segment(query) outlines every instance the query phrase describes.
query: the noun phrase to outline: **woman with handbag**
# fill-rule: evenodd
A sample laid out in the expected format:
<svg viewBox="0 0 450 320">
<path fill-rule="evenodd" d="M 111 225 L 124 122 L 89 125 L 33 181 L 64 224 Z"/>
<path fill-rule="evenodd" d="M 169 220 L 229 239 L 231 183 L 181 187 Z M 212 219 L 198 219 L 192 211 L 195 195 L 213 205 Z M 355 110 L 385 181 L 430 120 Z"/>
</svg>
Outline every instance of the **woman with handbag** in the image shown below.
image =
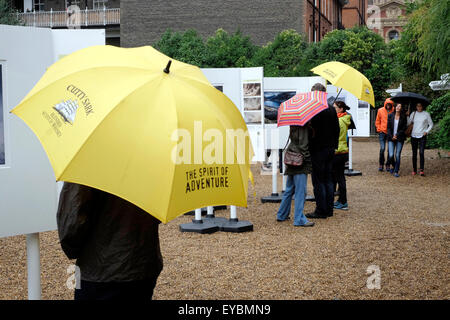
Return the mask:
<svg viewBox="0 0 450 320">
<path fill-rule="evenodd" d="M 433 127 L 433 123 L 430 114 L 424 110 L 422 103 L 417 103 L 416 107 L 416 111 L 413 112 L 408 119 L 408 123 L 411 128 L 410 137 L 411 135 L 412 156 L 413 170 L 412 174 L 413 176 L 417 174 L 417 152 L 419 148 L 420 164 L 420 176 L 424 176 L 424 152 L 426 144 L 426 137 L 427 135 Z"/>
<path fill-rule="evenodd" d="M 394 164 L 394 166 L 390 171 L 395 177 L 399 177 L 399 170 L 400 166 L 401 154 L 404 142 L 406 138 L 407 122 L 408 122 L 407 117 L 403 109 L 401 104 L 397 104 L 395 108 L 395 112 L 388 116 L 388 125 L 387 130 L 388 134 L 388 152 L 391 164 Z M 394 157 L 394 152 L 395 154 L 395 160 Z"/>
<path fill-rule="evenodd" d="M 309 150 L 309 127 L 308 124 L 304 126 L 290 126 L 290 142 L 286 150 L 284 161 L 286 169 L 284 174 L 288 176 L 286 184 L 286 188 L 277 215 L 277 221 L 281 222 L 289 219 L 292 197 L 294 196 L 295 201 L 294 216 L 294 226 L 305 227 L 310 227 L 314 226 L 314 222 L 310 222 L 303 213 L 307 184 L 307 174 L 312 173 L 312 167 L 311 158 Z"/>
</svg>

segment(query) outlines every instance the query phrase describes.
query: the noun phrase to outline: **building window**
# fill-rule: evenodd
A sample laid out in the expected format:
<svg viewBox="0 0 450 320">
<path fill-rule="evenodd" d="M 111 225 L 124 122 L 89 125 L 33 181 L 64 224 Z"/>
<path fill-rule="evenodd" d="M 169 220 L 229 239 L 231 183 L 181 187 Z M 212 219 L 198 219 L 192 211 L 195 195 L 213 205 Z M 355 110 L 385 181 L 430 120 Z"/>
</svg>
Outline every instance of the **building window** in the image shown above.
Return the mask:
<svg viewBox="0 0 450 320">
<path fill-rule="evenodd" d="M 34 11 L 44 11 L 44 0 L 33 0 L 33 7 Z"/>
<path fill-rule="evenodd" d="M 399 38 L 399 32 L 396 30 L 391 30 L 388 34 L 389 41 L 394 40 L 398 40 Z"/>
<path fill-rule="evenodd" d="M 93 8 L 96 9 L 104 9 L 102 8 L 107 7 L 106 4 L 109 1 L 105 0 L 93 0 Z"/>
</svg>

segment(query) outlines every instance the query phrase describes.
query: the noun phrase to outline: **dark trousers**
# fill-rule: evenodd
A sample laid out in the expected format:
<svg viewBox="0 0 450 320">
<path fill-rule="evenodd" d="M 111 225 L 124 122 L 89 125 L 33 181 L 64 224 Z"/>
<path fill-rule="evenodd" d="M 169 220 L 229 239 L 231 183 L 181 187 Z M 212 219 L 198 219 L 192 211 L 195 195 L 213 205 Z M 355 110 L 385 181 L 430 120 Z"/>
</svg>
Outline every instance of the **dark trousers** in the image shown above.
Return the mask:
<svg viewBox="0 0 450 320">
<path fill-rule="evenodd" d="M 344 153 L 346 154 L 335 154 L 333 161 L 333 175 L 334 191 L 336 188 L 336 183 L 338 186 L 339 196 L 338 201 L 343 204 L 347 203 L 346 185 L 345 172 L 345 164 L 347 160 L 348 162 L 348 153 Z"/>
<path fill-rule="evenodd" d="M 93 282 L 81 280 L 80 289 L 75 289 L 75 293 L 74 300 L 127 300 L 140 301 L 151 300 L 156 283 L 157 278 L 139 281 L 121 282 Z"/>
<path fill-rule="evenodd" d="M 412 153 L 413 172 L 417 172 L 417 151 L 419 148 L 420 164 L 420 169 L 424 171 L 424 152 L 426 144 L 426 136 L 421 137 L 423 138 L 415 138 L 411 137 Z"/>
<path fill-rule="evenodd" d="M 316 204 L 315 214 L 325 216 L 333 216 L 334 196 L 334 189 L 332 172 L 332 168 L 334 153 L 334 148 L 326 148 L 324 149 L 318 150 L 311 152 L 311 156 L 313 172 L 311 176 Z"/>
<path fill-rule="evenodd" d="M 380 167 L 384 166 L 385 162 L 385 155 L 387 139 L 387 134 L 380 132 L 379 135 L 379 142 L 380 146 L 379 157 L 379 165 Z M 391 165 L 391 163 L 389 157 L 387 157 L 386 166 L 387 167 Z"/>
</svg>

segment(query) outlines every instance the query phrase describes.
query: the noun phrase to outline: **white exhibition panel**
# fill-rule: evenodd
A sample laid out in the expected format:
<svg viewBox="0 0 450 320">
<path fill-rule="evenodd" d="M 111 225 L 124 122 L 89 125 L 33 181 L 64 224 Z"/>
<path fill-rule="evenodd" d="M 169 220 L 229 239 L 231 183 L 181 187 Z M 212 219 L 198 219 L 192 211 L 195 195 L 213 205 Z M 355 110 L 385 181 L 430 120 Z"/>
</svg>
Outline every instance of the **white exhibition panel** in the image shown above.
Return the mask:
<svg viewBox="0 0 450 320">
<path fill-rule="evenodd" d="M 54 62 L 65 56 L 78 50 L 89 47 L 99 45 L 105 45 L 105 29 L 60 29 L 52 30 L 53 40 Z"/>
<path fill-rule="evenodd" d="M 349 92 L 343 89 L 340 93 L 337 99 L 345 102 L 350 108 L 349 112 L 351 115 L 357 129 L 349 130 L 349 136 L 358 137 L 370 137 L 370 105 L 366 102 L 360 100 L 355 96 Z M 328 85 L 327 88 L 328 97 L 336 97 L 339 92 L 340 88 L 336 87 L 332 85 Z"/>
<path fill-rule="evenodd" d="M 14 115 L 9 113 L 26 95 L 43 75 L 48 67 L 54 63 L 57 57 L 94 44 L 105 44 L 104 30 L 78 30 L 74 32 L 67 30 L 54 30 L 42 28 L 0 25 L 0 63 L 2 67 L 2 99 L 5 141 L 6 164 L 0 166 L 0 237 L 42 232 L 56 229 L 56 212 L 59 188 L 55 180 L 54 172 L 40 143 L 34 134 L 21 119 Z"/>
<path fill-rule="evenodd" d="M 319 76 L 315 76 L 311 77 L 264 77 L 264 93 L 296 93 L 294 94 L 309 92 L 314 84 L 319 83 L 326 85 L 326 80 Z M 288 141 L 289 135 L 289 126 L 284 126 L 277 128 L 277 123 L 267 123 L 264 125 L 265 139 L 265 149 L 269 149 L 273 150 L 278 149 L 283 149 Z"/>
<path fill-rule="evenodd" d="M 234 103 L 241 113 L 245 120 L 244 99 L 244 84 L 251 83 L 260 84 L 261 90 L 261 94 L 263 89 L 263 85 L 262 81 L 263 77 L 263 68 L 257 67 L 259 68 L 205 68 L 201 69 L 204 74 L 211 83 L 214 86 L 221 91 Z M 263 127 L 261 121 L 258 123 L 247 123 L 250 137 L 255 153 L 255 155 L 252 161 L 264 161 L 264 144 Z M 262 110 L 262 93 L 259 98 L 261 105 L 260 109 L 258 113 L 261 114 Z M 258 96 L 252 96 L 252 99 L 256 99 Z"/>
</svg>

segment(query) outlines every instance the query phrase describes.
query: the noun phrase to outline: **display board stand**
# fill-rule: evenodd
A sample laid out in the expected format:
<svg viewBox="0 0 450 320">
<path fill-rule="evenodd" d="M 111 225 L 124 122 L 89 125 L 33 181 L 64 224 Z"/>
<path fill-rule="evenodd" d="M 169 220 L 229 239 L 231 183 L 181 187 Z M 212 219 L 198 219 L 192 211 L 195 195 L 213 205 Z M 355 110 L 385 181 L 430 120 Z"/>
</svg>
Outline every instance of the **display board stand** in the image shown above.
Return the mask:
<svg viewBox="0 0 450 320">
<path fill-rule="evenodd" d="M 182 224 L 179 227 L 181 232 L 194 232 L 204 234 L 208 234 L 213 233 L 218 231 L 239 233 L 244 232 L 253 231 L 253 224 L 248 221 L 240 221 L 237 217 L 237 206 L 230 206 L 230 219 L 215 217 L 213 207 L 209 206 L 207 209 L 207 213 L 206 217 L 202 220 L 202 214 L 201 209 L 195 209 L 195 219 L 192 220 L 192 223 Z"/>
<path fill-rule="evenodd" d="M 362 172 L 357 170 L 353 170 L 352 161 L 352 145 L 353 133 L 353 128 L 352 130 L 352 135 L 350 136 L 349 137 L 349 168 L 343 173 L 347 176 L 361 176 L 362 174 Z"/>
<path fill-rule="evenodd" d="M 202 210 L 201 208 L 199 209 L 195 209 L 195 217 L 192 221 L 191 223 L 181 224 L 179 228 L 181 232 L 192 232 L 204 234 L 208 234 L 213 233 L 219 231 L 219 226 L 215 225 L 210 222 L 202 220 Z"/>
<path fill-rule="evenodd" d="M 226 232 L 240 233 L 244 232 L 253 231 L 253 224 L 252 224 L 248 221 L 239 221 L 237 217 L 237 207 L 235 206 L 230 206 L 230 218 L 226 223 L 222 225 L 221 230 L 221 231 Z"/>
<path fill-rule="evenodd" d="M 278 189 L 277 183 L 278 159 L 278 149 L 272 149 L 271 151 L 272 165 L 272 193 L 270 196 L 264 197 L 261 198 L 261 202 L 264 203 L 277 203 L 281 202 L 282 198 L 282 196 L 278 193 L 277 189 Z"/>
<path fill-rule="evenodd" d="M 28 286 L 28 300 L 41 300 L 41 290 L 40 267 L 40 254 L 39 233 L 26 234 L 27 265 L 28 280 L 27 278 Z"/>
</svg>

